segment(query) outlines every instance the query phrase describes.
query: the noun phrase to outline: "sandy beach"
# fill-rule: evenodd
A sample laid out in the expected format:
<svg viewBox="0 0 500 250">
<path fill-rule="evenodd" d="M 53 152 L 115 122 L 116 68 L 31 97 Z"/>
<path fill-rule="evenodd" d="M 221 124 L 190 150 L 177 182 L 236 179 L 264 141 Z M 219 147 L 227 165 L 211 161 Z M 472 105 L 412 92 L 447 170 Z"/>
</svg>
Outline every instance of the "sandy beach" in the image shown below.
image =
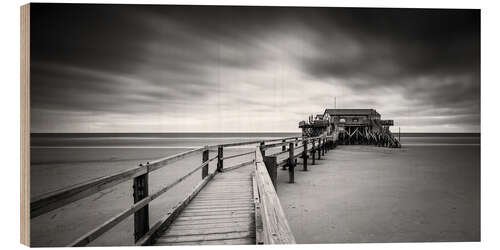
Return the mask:
<svg viewBox="0 0 500 250">
<path fill-rule="evenodd" d="M 368 146 L 340 146 L 329 152 L 315 166 L 309 166 L 310 171 L 304 172 L 300 163 L 296 168 L 295 183 L 289 185 L 287 171 L 278 171 L 278 192 L 281 202 L 298 243 L 426 242 L 431 241 L 480 241 L 480 147 L 475 145 L 436 146 L 411 146 L 400 149 L 391 149 Z"/>
</svg>

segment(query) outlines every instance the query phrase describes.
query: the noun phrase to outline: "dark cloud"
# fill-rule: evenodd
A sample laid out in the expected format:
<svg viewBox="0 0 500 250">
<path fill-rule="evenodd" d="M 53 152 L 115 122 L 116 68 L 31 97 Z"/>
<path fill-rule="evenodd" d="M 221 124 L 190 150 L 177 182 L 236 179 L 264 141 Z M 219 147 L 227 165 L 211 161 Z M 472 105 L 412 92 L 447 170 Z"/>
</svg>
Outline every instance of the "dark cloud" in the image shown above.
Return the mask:
<svg viewBox="0 0 500 250">
<path fill-rule="evenodd" d="M 396 119 L 411 115 L 421 117 L 417 123 L 426 125 L 424 117 L 429 118 L 428 126 L 456 124 L 458 130 L 478 130 L 480 105 L 480 38 L 479 10 L 379 9 L 347 8 L 309 8 L 119 5 L 33 4 L 31 9 L 32 103 L 32 131 L 64 131 L 73 129 L 89 131 L 113 130 L 119 120 L 124 131 L 139 131 L 149 123 L 150 129 L 166 131 L 187 128 L 194 130 L 270 130 L 281 126 L 288 130 L 296 129 L 295 122 L 332 104 L 333 96 L 337 96 L 341 107 L 363 108 L 372 107 Z M 258 119 L 268 119 L 271 127 L 259 128 Z M 249 128 L 240 128 L 250 121 Z M 155 117 L 170 117 L 169 121 Z"/>
<path fill-rule="evenodd" d="M 324 79 L 333 78 L 347 80 L 346 86 L 360 92 L 367 92 L 384 95 L 384 88 L 397 88 L 410 100 L 418 100 L 417 108 L 430 103 L 436 107 L 445 107 L 452 109 L 456 105 L 464 104 L 470 107 L 469 112 L 478 113 L 480 98 L 480 20 L 479 10 L 436 10 L 414 9 L 347 9 L 332 12 L 332 32 L 344 33 L 349 39 L 343 40 L 327 32 L 317 40 L 318 50 L 323 51 L 322 56 L 305 59 L 302 66 L 312 75 Z M 350 53 L 329 49 L 333 47 L 341 49 L 342 47 L 353 48 Z"/>
</svg>

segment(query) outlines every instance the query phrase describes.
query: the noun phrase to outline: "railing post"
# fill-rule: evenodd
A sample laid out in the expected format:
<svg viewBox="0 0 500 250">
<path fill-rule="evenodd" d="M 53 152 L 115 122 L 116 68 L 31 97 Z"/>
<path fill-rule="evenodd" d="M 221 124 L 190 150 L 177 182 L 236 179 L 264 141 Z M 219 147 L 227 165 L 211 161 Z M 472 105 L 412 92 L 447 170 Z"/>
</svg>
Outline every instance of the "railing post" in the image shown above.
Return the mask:
<svg viewBox="0 0 500 250">
<path fill-rule="evenodd" d="M 307 171 L 307 165 L 308 153 L 307 155 L 308 147 L 308 142 L 307 140 L 303 140 L 303 151 L 302 155 L 303 161 L 303 170 L 306 171 Z"/>
<path fill-rule="evenodd" d="M 277 181 L 276 183 L 277 177 L 277 157 L 275 156 L 264 156 L 263 159 L 267 170 L 271 180 L 276 191 L 277 187 Z"/>
<path fill-rule="evenodd" d="M 295 148 L 297 148 L 298 144 L 298 138 L 295 138 Z M 295 160 L 295 165 L 297 165 L 298 161 L 297 157 Z"/>
<path fill-rule="evenodd" d="M 294 153 L 294 144 L 295 143 L 291 142 L 289 144 L 289 157 L 288 161 L 289 183 L 294 183 L 294 170 L 295 166 Z"/>
<path fill-rule="evenodd" d="M 202 163 L 203 163 L 209 160 L 209 150 L 207 147 L 203 150 L 202 157 Z M 208 176 L 208 173 L 209 167 L 207 163 L 206 165 L 202 167 L 202 179 L 203 179 Z"/>
<path fill-rule="evenodd" d="M 217 170 L 218 172 L 222 172 L 223 170 L 223 146 L 221 145 L 219 146 L 218 147 L 218 153 Z"/>
<path fill-rule="evenodd" d="M 318 143 L 317 150 L 318 148 L 317 153 L 317 159 L 320 160 L 321 158 L 320 159 L 321 155 L 321 138 L 318 138 Z"/>
<path fill-rule="evenodd" d="M 286 144 L 285 144 L 283 145 L 282 146 L 282 152 L 283 152 L 287 151 L 286 146 Z M 285 164 L 282 166 L 282 170 L 286 170 L 287 168 L 287 164 Z M 286 140 L 284 139 L 283 138 L 282 143 L 286 143 Z"/>
<path fill-rule="evenodd" d="M 261 140 L 259 148 L 261 152 L 263 158 L 264 156 L 265 158 L 265 148 L 264 150 L 265 143 L 266 142 L 262 141 Z"/>
<path fill-rule="evenodd" d="M 326 138 L 322 138 L 323 143 L 322 144 L 322 155 L 324 156 L 326 152 Z"/>
<path fill-rule="evenodd" d="M 149 230 L 149 205 L 145 205 L 144 207 L 134 213 L 134 238 L 136 242 L 145 235 Z M 138 176 L 133 179 L 133 192 L 134 204 L 140 201 L 149 195 L 148 192 L 148 173 Z M 142 164 L 139 165 L 142 166 Z"/>
<path fill-rule="evenodd" d="M 312 158 L 311 157 L 312 161 L 312 165 L 315 165 L 315 150 L 316 152 L 315 143 L 315 139 L 313 139 L 312 142 L 312 146 L 311 150 Z"/>
</svg>

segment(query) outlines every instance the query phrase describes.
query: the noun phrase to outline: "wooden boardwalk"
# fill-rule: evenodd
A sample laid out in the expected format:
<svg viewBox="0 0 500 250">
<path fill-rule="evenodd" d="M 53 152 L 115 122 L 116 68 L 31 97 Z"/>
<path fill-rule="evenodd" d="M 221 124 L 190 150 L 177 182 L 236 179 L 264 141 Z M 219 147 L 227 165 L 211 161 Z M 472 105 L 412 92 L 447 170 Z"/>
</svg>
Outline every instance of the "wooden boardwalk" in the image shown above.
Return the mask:
<svg viewBox="0 0 500 250">
<path fill-rule="evenodd" d="M 255 244 L 255 208 L 252 178 L 252 174 L 255 167 L 250 165 L 216 175 L 190 203 L 179 215 L 169 228 L 154 241 L 154 245 L 205 245 L 209 244 L 213 245 L 234 244 Z"/>
</svg>

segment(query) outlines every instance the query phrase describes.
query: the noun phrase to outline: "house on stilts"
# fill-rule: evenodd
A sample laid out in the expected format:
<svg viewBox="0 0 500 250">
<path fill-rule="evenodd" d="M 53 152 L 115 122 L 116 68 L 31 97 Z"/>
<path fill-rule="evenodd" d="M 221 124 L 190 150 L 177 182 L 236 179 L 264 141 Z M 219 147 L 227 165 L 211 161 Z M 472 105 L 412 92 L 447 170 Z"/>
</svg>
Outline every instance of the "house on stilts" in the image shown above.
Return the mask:
<svg viewBox="0 0 500 250">
<path fill-rule="evenodd" d="M 299 122 L 299 126 L 302 130 L 302 134 L 306 137 L 317 136 L 324 134 L 330 135 L 334 134 L 337 138 L 337 144 L 346 145 L 357 145 L 361 144 L 382 146 L 396 148 L 402 147 L 400 143 L 391 132 L 389 127 L 394 125 L 393 120 L 382 120 L 380 114 L 374 109 L 326 109 L 323 114 L 319 114 L 315 116 L 310 116 L 308 121 L 303 121 Z"/>
</svg>

